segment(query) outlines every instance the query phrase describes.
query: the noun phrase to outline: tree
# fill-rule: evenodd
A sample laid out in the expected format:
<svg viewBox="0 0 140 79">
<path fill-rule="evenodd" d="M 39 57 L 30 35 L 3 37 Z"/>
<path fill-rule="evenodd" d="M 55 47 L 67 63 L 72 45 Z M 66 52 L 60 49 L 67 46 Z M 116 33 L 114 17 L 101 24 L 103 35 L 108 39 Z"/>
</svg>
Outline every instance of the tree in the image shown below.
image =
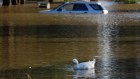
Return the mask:
<svg viewBox="0 0 140 79">
<path fill-rule="evenodd" d="M 6 6 L 10 4 L 10 0 L 3 0 L 3 4 L 1 5 Z"/>
<path fill-rule="evenodd" d="M 24 4 L 24 0 L 20 0 L 20 4 Z"/>
<path fill-rule="evenodd" d="M 12 5 L 16 5 L 17 4 L 17 0 L 11 0 L 12 4 Z"/>
<path fill-rule="evenodd" d="M 24 4 L 25 0 L 3 0 L 2 4 L 3 6 L 7 6 L 10 5 L 10 1 L 12 5 L 15 5 L 20 2 L 20 4 Z"/>
<path fill-rule="evenodd" d="M 117 2 L 129 3 L 135 3 L 139 1 L 140 0 L 114 0 Z"/>
</svg>

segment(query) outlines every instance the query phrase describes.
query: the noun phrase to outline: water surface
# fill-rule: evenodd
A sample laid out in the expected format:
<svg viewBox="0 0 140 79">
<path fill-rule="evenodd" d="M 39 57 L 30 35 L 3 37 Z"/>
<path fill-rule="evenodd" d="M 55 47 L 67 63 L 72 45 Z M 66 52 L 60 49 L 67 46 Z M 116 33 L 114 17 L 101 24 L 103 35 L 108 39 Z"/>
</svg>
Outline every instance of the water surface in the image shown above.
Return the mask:
<svg viewBox="0 0 140 79">
<path fill-rule="evenodd" d="M 25 10 L 20 10 L 17 12 L 18 7 L 15 8 L 11 7 L 5 7 L 5 9 L 1 9 L 0 18 L 0 61 L 0 65 L 1 63 L 0 70 L 0 78 L 5 79 L 51 79 L 77 79 L 81 78 L 86 79 L 86 78 L 95 79 L 140 79 L 140 53 L 139 55 L 140 49 L 140 26 L 139 28 L 140 22 L 140 12 L 125 12 L 121 13 L 117 12 L 117 13 L 113 12 L 106 15 L 46 15 L 38 14 L 34 8 L 31 12 L 25 9 L 25 6 L 22 6 Z M 80 62 L 85 61 L 91 60 L 95 57 L 97 61 L 95 70 L 85 70 L 75 71 L 72 69 L 72 65 L 71 60 L 76 57 Z"/>
</svg>

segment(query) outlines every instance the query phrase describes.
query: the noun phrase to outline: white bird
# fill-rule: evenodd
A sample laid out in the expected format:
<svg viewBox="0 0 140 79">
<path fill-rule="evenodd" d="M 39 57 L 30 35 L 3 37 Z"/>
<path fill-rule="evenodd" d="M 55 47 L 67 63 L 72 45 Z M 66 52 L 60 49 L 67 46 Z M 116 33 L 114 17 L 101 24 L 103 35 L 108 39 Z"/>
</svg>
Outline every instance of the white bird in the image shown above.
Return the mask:
<svg viewBox="0 0 140 79">
<path fill-rule="evenodd" d="M 94 58 L 93 61 L 91 61 L 79 63 L 77 59 L 73 59 L 72 61 L 74 64 L 73 69 L 76 70 L 81 70 L 94 69 L 96 61 Z"/>
</svg>

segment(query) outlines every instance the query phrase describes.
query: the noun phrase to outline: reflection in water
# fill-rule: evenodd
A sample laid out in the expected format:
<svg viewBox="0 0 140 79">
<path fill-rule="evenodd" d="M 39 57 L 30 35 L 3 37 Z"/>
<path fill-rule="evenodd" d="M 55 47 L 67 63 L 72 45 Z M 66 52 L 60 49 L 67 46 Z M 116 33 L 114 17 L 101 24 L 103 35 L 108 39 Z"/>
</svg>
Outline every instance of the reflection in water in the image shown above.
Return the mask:
<svg viewBox="0 0 140 79">
<path fill-rule="evenodd" d="M 136 79 L 140 79 L 140 54 L 139 52 L 136 56 L 136 69 L 135 67 L 136 73 Z M 140 41 L 135 43 L 138 45 L 135 46 L 135 51 L 136 53 L 140 51 Z M 139 44 L 137 44 L 137 43 L 138 43 Z"/>
<path fill-rule="evenodd" d="M 4 69 L 8 68 L 9 64 L 7 63 L 10 63 L 6 61 L 9 61 L 9 37 L 5 37 L 9 35 L 9 26 L 7 25 L 8 26 L 3 27 L 1 31 L 3 32 L 0 34 L 0 35 L 4 37 L 3 39 L 2 37 L 1 43 L 2 47 L 0 55 L 1 56 L 0 59 L 1 57 L 0 61 L 1 59 L 0 63 L 4 63 L 1 65 L 2 69 Z M 8 20 L 5 20 L 2 22 L 6 25 L 7 21 Z"/>
<path fill-rule="evenodd" d="M 137 57 L 139 49 L 137 49 L 137 45 L 139 48 L 138 41 L 134 41 L 135 45 L 131 44 L 131 41 L 124 39 L 129 42 L 126 44 L 125 42 L 123 43 L 120 37 L 118 36 L 122 36 L 125 32 L 125 30 L 122 30 L 122 26 L 121 28 L 120 26 L 118 30 L 118 25 L 114 22 L 112 20 L 111 24 L 109 20 L 113 18 L 109 18 L 106 16 L 103 17 L 99 17 L 99 27 L 97 28 L 98 30 L 98 45 L 99 51 L 98 49 L 99 57 L 99 64 L 98 62 L 99 69 L 98 67 L 99 74 L 99 78 L 104 79 L 120 78 L 120 79 L 124 78 L 125 79 L 131 78 L 132 79 L 138 79 L 140 78 L 136 75 L 140 74 L 140 73 L 137 73 L 140 67 L 138 67 L 139 61 L 138 63 L 139 57 Z M 129 32 L 132 33 L 132 31 L 130 31 L 128 32 L 129 27 L 127 27 L 127 33 L 125 35 L 129 34 Z M 129 49 L 129 51 L 126 50 Z M 129 43 L 130 41 L 130 44 L 128 44 Z M 127 46 L 125 45 L 129 45 Z M 120 32 L 122 33 L 119 33 Z"/>
<path fill-rule="evenodd" d="M 98 52 L 100 57 L 100 65 L 101 65 L 99 69 L 101 71 L 99 71 L 101 74 L 101 79 L 109 79 L 111 77 L 110 72 L 112 72 L 112 63 L 113 59 L 112 61 L 114 55 L 112 50 L 113 50 L 111 46 L 112 46 L 112 39 L 113 41 L 112 33 L 115 33 L 113 35 L 117 34 L 114 32 L 116 32 L 118 31 L 107 23 L 109 23 L 108 21 L 109 17 L 108 19 L 107 16 L 104 16 L 104 18 L 103 16 L 101 20 L 100 18 L 102 17 L 99 17 L 99 21 L 98 34 L 98 44 L 99 48 Z"/>
<path fill-rule="evenodd" d="M 91 70 L 78 70 L 74 71 L 74 77 L 73 75 L 74 79 L 84 78 L 85 79 L 91 78 L 95 78 L 96 77 L 95 74 L 95 70 L 93 69 L 89 69 Z"/>
<path fill-rule="evenodd" d="M 26 73 L 27 77 L 27 79 L 32 79 L 30 75 L 31 74 Z"/>
</svg>

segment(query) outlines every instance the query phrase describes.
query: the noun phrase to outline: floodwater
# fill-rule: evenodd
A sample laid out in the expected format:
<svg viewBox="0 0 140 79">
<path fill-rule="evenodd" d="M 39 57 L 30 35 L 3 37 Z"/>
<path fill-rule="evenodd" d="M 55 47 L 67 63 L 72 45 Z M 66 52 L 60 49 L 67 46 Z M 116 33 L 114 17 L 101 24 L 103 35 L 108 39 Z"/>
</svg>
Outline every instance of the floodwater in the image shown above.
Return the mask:
<svg viewBox="0 0 140 79">
<path fill-rule="evenodd" d="M 0 69 L 0 79 L 82 79 L 125 79 L 140 79 L 140 19 L 140 12 L 112 12 L 107 15 L 89 15 L 85 14 L 75 15 L 74 14 L 70 15 L 44 15 L 36 13 L 41 9 L 34 9 L 36 8 L 29 9 L 24 5 L 17 7 L 19 6 L 1 7 L 0 10 Z M 72 69 L 72 65 L 71 60 L 76 57 L 80 62 L 91 60 L 94 58 L 97 60 L 95 70 L 79 70 L 75 71 Z"/>
</svg>

